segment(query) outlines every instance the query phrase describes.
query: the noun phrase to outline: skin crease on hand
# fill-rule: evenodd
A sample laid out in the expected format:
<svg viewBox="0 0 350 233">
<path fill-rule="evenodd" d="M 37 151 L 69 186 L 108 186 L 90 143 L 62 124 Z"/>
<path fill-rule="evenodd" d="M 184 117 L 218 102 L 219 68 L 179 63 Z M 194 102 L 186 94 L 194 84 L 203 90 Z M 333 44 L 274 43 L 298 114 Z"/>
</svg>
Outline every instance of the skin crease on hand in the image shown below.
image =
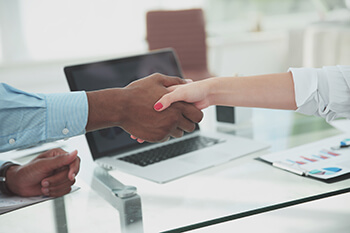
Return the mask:
<svg viewBox="0 0 350 233">
<path fill-rule="evenodd" d="M 80 159 L 77 155 L 77 151 L 76 150 L 70 153 L 68 153 L 60 148 L 56 148 L 43 153 L 38 156 L 27 164 L 19 166 L 14 166 L 10 167 L 6 174 L 7 179 L 6 184 L 11 191 L 17 195 L 24 196 L 31 196 L 44 195 L 56 197 L 61 196 L 70 192 L 72 186 L 75 182 L 75 176 L 79 171 Z"/>
</svg>

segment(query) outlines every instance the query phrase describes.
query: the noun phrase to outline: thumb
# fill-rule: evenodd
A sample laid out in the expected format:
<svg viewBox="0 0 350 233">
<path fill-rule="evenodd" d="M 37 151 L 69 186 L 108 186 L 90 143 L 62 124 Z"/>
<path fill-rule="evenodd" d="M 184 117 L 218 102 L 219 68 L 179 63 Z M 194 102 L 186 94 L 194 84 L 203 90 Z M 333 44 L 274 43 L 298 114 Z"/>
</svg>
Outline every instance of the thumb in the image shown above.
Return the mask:
<svg viewBox="0 0 350 233">
<path fill-rule="evenodd" d="M 169 107 L 173 102 L 176 102 L 181 100 L 180 96 L 177 96 L 177 92 L 175 91 L 172 92 L 164 95 L 155 103 L 154 108 L 157 111 L 162 111 Z"/>
</svg>

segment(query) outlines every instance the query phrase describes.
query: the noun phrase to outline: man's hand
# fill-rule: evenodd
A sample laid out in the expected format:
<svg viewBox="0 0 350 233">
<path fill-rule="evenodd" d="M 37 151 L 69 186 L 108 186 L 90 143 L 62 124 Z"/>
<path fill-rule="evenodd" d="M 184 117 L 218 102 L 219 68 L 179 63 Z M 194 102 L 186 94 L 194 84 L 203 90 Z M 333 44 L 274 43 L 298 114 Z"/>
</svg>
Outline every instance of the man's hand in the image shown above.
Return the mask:
<svg viewBox="0 0 350 233">
<path fill-rule="evenodd" d="M 89 131 L 100 128 L 104 128 L 114 126 L 119 126 L 135 137 L 151 142 L 167 141 L 171 137 L 181 137 L 185 131 L 192 132 L 195 128 L 195 123 L 202 121 L 203 113 L 191 104 L 180 102 L 175 103 L 162 112 L 158 112 L 153 109 L 153 105 L 160 97 L 169 92 L 166 88 L 174 85 L 185 84 L 185 80 L 175 77 L 171 77 L 158 74 L 154 74 L 147 77 L 133 82 L 124 88 L 109 89 L 100 91 L 90 92 L 87 93 L 89 104 L 89 115 L 88 124 L 86 128 Z"/>
<path fill-rule="evenodd" d="M 43 153 L 38 156 L 27 164 L 19 166 L 14 166 L 10 167 L 6 174 L 6 183 L 9 189 L 14 193 L 21 196 L 32 196 L 43 195 L 56 197 L 61 196 L 70 192 L 72 186 L 75 182 L 75 176 L 79 171 L 80 163 L 80 159 L 77 155 L 77 150 L 69 153 L 59 148 L 56 148 Z"/>
</svg>

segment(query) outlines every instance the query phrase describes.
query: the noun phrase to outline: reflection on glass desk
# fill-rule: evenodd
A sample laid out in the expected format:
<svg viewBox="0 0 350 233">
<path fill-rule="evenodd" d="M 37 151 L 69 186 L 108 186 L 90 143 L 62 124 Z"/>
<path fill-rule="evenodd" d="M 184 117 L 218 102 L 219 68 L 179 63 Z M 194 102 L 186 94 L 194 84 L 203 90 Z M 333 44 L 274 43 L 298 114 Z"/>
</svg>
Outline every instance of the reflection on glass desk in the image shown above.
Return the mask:
<svg viewBox="0 0 350 233">
<path fill-rule="evenodd" d="M 328 124 L 323 119 L 303 116 L 292 112 L 271 110 L 255 109 L 251 120 L 246 124 L 230 127 L 219 127 L 212 120 L 209 108 L 202 125 L 204 130 L 218 130 L 266 142 L 272 145 L 268 150 L 257 152 L 215 167 L 210 168 L 165 184 L 158 184 L 115 170 L 109 171 L 110 175 L 125 185 L 136 187 L 135 191 L 140 198 L 142 215 L 138 215 L 143 228 L 137 232 L 173 232 L 186 231 L 252 215 L 286 207 L 350 191 L 350 180 L 345 180 L 330 184 L 303 177 L 274 168 L 254 159 L 263 154 L 282 150 L 342 133 Z M 0 217 L 1 232 L 34 232 L 123 232 L 122 218 L 114 202 L 105 197 L 101 189 L 92 186 L 93 175 L 96 164 L 92 162 L 90 153 L 84 135 L 67 140 L 66 150 L 78 149 L 82 162 L 77 186 L 82 186 L 80 190 L 64 197 L 5 214 Z M 64 214 L 54 215 L 57 211 L 57 206 L 65 209 Z M 65 214 L 66 224 L 61 218 Z"/>
<path fill-rule="evenodd" d="M 78 180 L 77 184 L 81 189 L 73 193 L 67 195 L 63 197 L 37 204 L 7 213 L 0 216 L 0 232 L 46 232 L 48 233 L 55 232 L 120 232 L 115 229 L 120 229 L 119 214 L 115 209 L 95 192 L 84 182 Z"/>
<path fill-rule="evenodd" d="M 229 221 L 189 231 L 187 233 L 209 233 L 218 232 L 222 233 L 235 232 L 246 232 L 291 233 L 306 233 L 315 232 L 319 233 L 340 232 L 349 232 L 350 226 L 349 218 L 350 214 L 350 211 L 348 203 L 350 202 L 350 193 L 347 193 L 330 197 L 290 207 L 264 213 L 246 218 L 241 218 L 234 221 Z"/>
</svg>

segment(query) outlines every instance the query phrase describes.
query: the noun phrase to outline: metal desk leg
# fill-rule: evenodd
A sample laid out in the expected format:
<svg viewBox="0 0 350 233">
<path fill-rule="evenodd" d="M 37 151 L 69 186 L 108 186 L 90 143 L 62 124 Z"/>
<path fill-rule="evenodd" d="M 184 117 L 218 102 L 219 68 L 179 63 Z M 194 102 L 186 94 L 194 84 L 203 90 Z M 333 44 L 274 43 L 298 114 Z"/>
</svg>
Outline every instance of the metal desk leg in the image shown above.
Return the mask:
<svg viewBox="0 0 350 233">
<path fill-rule="evenodd" d="M 55 219 L 56 227 L 56 232 L 59 233 L 68 233 L 67 222 L 66 212 L 65 207 L 64 197 L 60 197 L 53 200 L 54 210 Z"/>
<path fill-rule="evenodd" d="M 120 220 L 122 233 L 143 233 L 142 213 L 141 204 L 141 200 L 140 196 L 136 192 L 136 187 L 132 186 L 127 186 L 123 184 L 111 176 L 109 174 L 107 171 L 100 167 L 96 167 L 94 171 L 94 175 L 92 181 L 92 188 L 96 191 L 108 202 L 119 211 L 120 216 Z"/>
</svg>

